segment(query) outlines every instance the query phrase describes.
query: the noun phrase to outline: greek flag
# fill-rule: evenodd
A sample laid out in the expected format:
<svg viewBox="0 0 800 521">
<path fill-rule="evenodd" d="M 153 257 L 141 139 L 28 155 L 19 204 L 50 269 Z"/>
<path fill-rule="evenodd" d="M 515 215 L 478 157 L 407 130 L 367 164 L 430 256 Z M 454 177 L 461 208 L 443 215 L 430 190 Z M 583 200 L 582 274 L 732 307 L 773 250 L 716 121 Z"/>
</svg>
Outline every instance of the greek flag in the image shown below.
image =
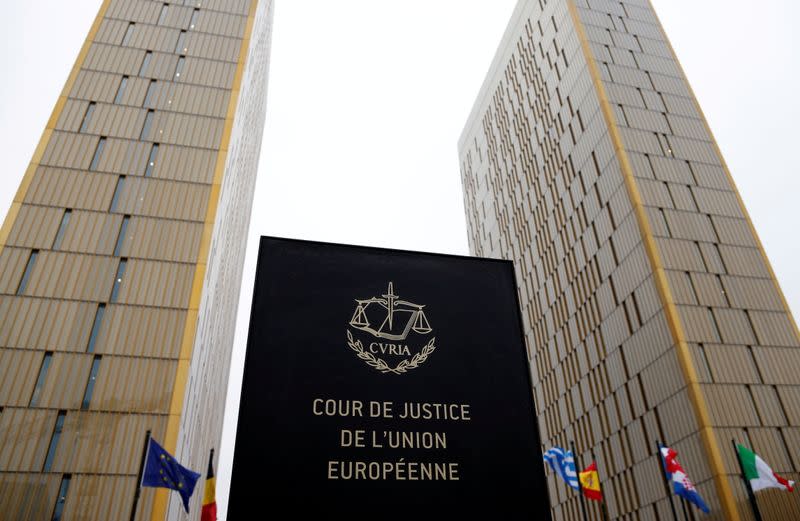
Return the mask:
<svg viewBox="0 0 800 521">
<path fill-rule="evenodd" d="M 566 451 L 559 447 L 553 447 L 546 452 L 543 456 L 544 461 L 549 464 L 552 469 L 573 489 L 579 490 L 579 484 L 573 455 L 570 451 Z"/>
</svg>

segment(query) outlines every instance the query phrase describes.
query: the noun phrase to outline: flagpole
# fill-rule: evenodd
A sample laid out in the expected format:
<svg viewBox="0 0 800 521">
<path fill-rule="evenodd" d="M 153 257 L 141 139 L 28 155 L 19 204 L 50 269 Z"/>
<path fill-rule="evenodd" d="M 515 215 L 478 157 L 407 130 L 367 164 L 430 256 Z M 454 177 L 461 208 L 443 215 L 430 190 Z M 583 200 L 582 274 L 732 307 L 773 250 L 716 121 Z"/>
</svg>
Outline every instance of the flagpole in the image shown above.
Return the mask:
<svg viewBox="0 0 800 521">
<path fill-rule="evenodd" d="M 657 452 L 660 463 L 661 469 L 661 473 L 665 487 L 665 490 L 667 494 L 667 499 L 671 509 L 674 521 L 678 521 L 677 513 L 672 499 L 672 496 L 666 474 L 666 466 L 661 450 L 662 445 L 661 445 L 660 441 L 656 440 Z"/>
<path fill-rule="evenodd" d="M 687 507 L 687 500 L 684 498 L 682 498 L 681 501 L 682 506 L 685 520 L 687 521 L 691 521 Z"/>
<path fill-rule="evenodd" d="M 141 458 L 140 465 L 137 476 L 137 481 L 135 493 L 131 511 L 130 521 L 135 521 L 136 511 L 141 490 L 141 484 L 144 465 L 146 458 L 151 436 L 151 430 L 147 430 Z"/>
<path fill-rule="evenodd" d="M 602 498 L 601 502 L 601 511 L 604 521 L 608 521 L 608 515 L 606 502 L 605 495 L 602 491 L 602 486 L 601 488 L 601 494 Z M 591 458 L 592 456 L 592 461 L 596 464 L 597 460 L 593 451 L 594 450 L 590 450 Z M 599 468 L 597 471 L 598 483 L 599 486 Z"/>
<path fill-rule="evenodd" d="M 751 486 L 750 481 L 746 478 L 743 464 L 735 440 L 731 439 L 732 443 L 740 469 L 742 479 L 745 483 L 754 516 L 756 521 L 763 521 L 757 504 L 756 498 Z"/>
<path fill-rule="evenodd" d="M 582 513 L 584 521 L 588 521 L 588 516 L 585 503 L 585 498 L 583 492 L 583 488 L 582 484 L 580 480 L 580 473 L 583 467 L 579 460 L 575 447 L 574 442 L 571 442 L 571 446 L 573 457 L 575 463 L 578 480 L 580 500 Z"/>
</svg>

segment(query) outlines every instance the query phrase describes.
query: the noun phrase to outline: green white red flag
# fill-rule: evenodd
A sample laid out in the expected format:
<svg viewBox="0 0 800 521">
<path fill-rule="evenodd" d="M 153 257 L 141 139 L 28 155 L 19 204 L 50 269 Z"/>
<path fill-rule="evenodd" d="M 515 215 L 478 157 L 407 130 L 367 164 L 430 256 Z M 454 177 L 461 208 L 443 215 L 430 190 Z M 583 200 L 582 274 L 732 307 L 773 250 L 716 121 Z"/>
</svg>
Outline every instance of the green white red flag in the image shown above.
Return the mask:
<svg viewBox="0 0 800 521">
<path fill-rule="evenodd" d="M 740 444 L 737 444 L 738 455 L 742 464 L 744 471 L 745 479 L 749 480 L 753 492 L 768 488 L 776 488 L 791 492 L 793 489 L 794 482 L 786 479 L 773 472 L 769 465 L 755 453 Z"/>
</svg>

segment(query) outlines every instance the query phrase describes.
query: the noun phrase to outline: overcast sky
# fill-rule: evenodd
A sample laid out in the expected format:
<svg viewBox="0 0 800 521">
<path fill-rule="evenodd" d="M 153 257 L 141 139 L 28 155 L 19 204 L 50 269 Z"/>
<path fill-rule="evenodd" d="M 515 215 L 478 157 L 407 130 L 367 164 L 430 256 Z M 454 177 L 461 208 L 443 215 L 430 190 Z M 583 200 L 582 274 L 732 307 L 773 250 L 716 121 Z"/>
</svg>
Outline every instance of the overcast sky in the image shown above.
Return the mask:
<svg viewBox="0 0 800 521">
<path fill-rule="evenodd" d="M 514 6 L 513 0 L 469 0 L 343 1 L 278 0 L 275 13 L 267 115 L 238 320 L 225 431 L 220 454 L 217 495 L 221 519 L 225 518 L 233 440 L 258 238 L 259 234 L 450 253 L 467 254 L 467 246 L 456 143 Z M 800 310 L 800 273 L 794 268 L 800 248 L 797 236 L 799 179 L 796 155 L 800 106 L 797 95 L 800 46 L 793 25 L 800 17 L 800 4 L 791 0 L 762 0 L 758 5 L 742 0 L 653 0 L 719 143 L 792 309 Z M 0 134 L 4 163 L 0 179 L 0 215 L 4 216 L 101 1 L 97 0 L 41 0 L 33 2 L 6 2 L 0 25 L 3 44 L 0 59 Z"/>
</svg>

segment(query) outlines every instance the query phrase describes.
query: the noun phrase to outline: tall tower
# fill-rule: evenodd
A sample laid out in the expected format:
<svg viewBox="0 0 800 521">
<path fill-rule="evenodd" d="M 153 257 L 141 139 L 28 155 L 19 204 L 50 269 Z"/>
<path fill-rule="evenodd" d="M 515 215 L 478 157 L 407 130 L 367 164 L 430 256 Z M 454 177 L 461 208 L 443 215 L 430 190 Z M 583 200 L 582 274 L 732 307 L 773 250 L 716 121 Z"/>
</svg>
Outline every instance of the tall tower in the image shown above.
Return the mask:
<svg viewBox="0 0 800 521">
<path fill-rule="evenodd" d="M 146 430 L 185 465 L 204 473 L 212 446 L 219 449 L 237 303 L 264 120 L 272 15 L 272 0 L 105 0 L 68 78 L 0 232 L 0 513 L 7 519 L 129 519 Z M 137 511 L 136 520 L 187 519 L 178 499 L 163 489 L 144 489 Z M 196 516 L 202 501 L 202 482 L 189 507 Z"/>
<path fill-rule="evenodd" d="M 567 446 L 573 439 L 585 464 L 595 453 L 612 519 L 671 519 L 654 445 L 658 438 L 675 448 L 713 510 L 712 519 L 750 520 L 749 508 L 730 439 L 750 445 L 779 472 L 796 479 L 800 463 L 800 347 L 798 331 L 720 152 L 649 0 L 520 0 L 460 140 L 459 149 L 471 253 L 515 260 L 539 423 L 544 444 Z M 766 519 L 800 518 L 800 503 L 789 494 L 766 490 L 758 498 Z M 552 479 L 549 490 L 555 519 L 579 519 L 578 496 Z"/>
</svg>

